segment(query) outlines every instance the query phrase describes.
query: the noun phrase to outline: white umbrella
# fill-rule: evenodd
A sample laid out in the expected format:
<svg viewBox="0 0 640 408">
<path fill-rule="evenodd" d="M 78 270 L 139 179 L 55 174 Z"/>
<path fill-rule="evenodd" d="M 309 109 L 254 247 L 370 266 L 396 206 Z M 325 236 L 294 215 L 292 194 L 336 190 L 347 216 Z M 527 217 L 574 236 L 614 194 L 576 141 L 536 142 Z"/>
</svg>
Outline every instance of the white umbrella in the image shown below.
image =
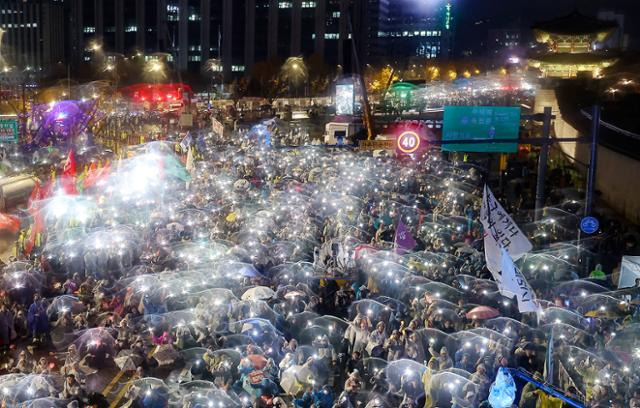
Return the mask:
<svg viewBox="0 0 640 408">
<path fill-rule="evenodd" d="M 241 297 L 242 300 L 264 300 L 272 298 L 276 294 L 273 290 L 267 287 L 263 286 L 257 286 L 247 290 Z"/>
<path fill-rule="evenodd" d="M 249 189 L 250 185 L 250 183 L 248 180 L 242 179 L 238 179 L 234 184 L 234 189 L 237 190 L 245 190 Z"/>
<path fill-rule="evenodd" d="M 308 387 L 312 386 L 314 379 L 313 373 L 307 366 L 295 365 L 284 371 L 281 376 L 280 385 L 287 394 L 294 396 L 301 394 Z"/>
<path fill-rule="evenodd" d="M 131 371 L 136 370 L 137 366 L 138 366 L 142 363 L 143 359 L 140 355 L 131 350 L 121 350 L 117 355 L 114 361 L 121 371 Z"/>
</svg>

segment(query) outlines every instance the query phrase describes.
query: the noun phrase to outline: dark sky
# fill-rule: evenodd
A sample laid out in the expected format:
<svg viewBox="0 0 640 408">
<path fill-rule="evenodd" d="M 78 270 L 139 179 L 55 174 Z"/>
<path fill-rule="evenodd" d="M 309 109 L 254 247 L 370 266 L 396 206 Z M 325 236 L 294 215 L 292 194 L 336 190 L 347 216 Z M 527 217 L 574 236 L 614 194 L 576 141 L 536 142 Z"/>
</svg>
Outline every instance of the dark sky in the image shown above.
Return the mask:
<svg viewBox="0 0 640 408">
<path fill-rule="evenodd" d="M 456 49 L 472 47 L 472 43 L 477 42 L 479 38 L 486 38 L 487 30 L 493 28 L 508 28 L 512 26 L 519 26 L 527 31 L 535 21 L 541 21 L 569 14 L 576 8 L 583 14 L 595 16 L 599 10 L 613 10 L 625 14 L 624 32 L 636 38 L 640 36 L 640 0 L 454 0 L 456 21 Z"/>
</svg>

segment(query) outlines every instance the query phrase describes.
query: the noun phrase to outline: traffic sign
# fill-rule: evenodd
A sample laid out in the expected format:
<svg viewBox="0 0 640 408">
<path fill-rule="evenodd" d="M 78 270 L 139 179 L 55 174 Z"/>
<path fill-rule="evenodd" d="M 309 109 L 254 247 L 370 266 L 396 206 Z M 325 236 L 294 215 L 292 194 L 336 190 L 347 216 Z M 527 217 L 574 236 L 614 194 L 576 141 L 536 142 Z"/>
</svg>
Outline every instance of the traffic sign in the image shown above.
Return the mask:
<svg viewBox="0 0 640 408">
<path fill-rule="evenodd" d="M 396 147 L 396 142 L 392 138 L 387 140 L 360 140 L 358 147 L 363 150 L 392 150 Z"/>
<path fill-rule="evenodd" d="M 472 152 L 489 152 L 516 153 L 519 143 L 508 142 L 504 143 L 493 143 L 489 141 L 504 139 L 518 139 L 521 112 L 519 107 L 479 106 L 445 106 L 444 111 L 442 141 L 448 141 L 487 140 L 487 143 L 453 143 L 443 144 L 442 150 L 449 151 Z"/>
<path fill-rule="evenodd" d="M 4 116 L 6 117 L 0 119 L 0 143 L 18 143 L 18 122 L 15 116 L 11 117 Z"/>
<path fill-rule="evenodd" d="M 587 216 L 583 218 L 582 219 L 580 225 L 581 230 L 585 233 L 588 234 L 592 234 L 599 230 L 599 222 L 597 218 L 591 216 Z"/>
<path fill-rule="evenodd" d="M 420 146 L 421 142 L 421 138 L 415 131 L 411 130 L 406 130 L 400 134 L 397 138 L 396 146 L 399 151 L 406 154 L 411 154 L 417 151 Z"/>
</svg>

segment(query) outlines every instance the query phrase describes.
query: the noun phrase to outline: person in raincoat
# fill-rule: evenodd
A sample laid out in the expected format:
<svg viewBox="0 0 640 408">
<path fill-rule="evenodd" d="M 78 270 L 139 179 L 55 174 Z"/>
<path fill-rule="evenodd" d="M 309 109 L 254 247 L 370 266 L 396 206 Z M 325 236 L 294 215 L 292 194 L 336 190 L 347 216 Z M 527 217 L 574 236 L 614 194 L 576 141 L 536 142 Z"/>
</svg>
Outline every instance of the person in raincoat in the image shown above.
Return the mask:
<svg viewBox="0 0 640 408">
<path fill-rule="evenodd" d="M 332 408 L 334 401 L 334 396 L 333 391 L 329 385 L 324 385 L 322 388 L 314 390 L 313 395 L 313 403 L 315 408 Z"/>
<path fill-rule="evenodd" d="M 27 320 L 29 332 L 33 337 L 33 342 L 42 342 L 49 331 L 49 323 L 46 311 L 46 306 L 44 300 L 41 299 L 40 295 L 36 294 L 33 302 L 28 309 Z"/>
<path fill-rule="evenodd" d="M 604 271 L 602 270 L 602 266 L 601 264 L 597 264 L 594 270 L 590 273 L 589 278 L 591 279 L 595 279 L 603 281 L 607 280 L 606 279 L 606 275 Z"/>
<path fill-rule="evenodd" d="M 362 353 L 365 349 L 367 345 L 369 338 L 369 323 L 368 318 L 361 316 L 357 316 L 354 320 L 352 325 L 349 326 L 345 333 L 345 339 L 347 339 L 350 344 L 351 352 L 356 352 Z"/>
<path fill-rule="evenodd" d="M 9 309 L 7 309 L 4 303 L 0 301 L 0 353 L 5 354 L 8 349 L 13 336 L 14 337 L 15 333 L 13 325 L 13 315 Z"/>
</svg>

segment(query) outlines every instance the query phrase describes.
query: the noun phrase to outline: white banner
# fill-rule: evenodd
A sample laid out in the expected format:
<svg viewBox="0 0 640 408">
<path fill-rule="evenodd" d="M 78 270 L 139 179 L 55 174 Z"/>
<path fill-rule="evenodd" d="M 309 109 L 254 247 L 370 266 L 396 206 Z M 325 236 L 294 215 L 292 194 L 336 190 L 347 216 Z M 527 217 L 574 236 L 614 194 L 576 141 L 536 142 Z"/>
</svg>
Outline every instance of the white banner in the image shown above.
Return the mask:
<svg viewBox="0 0 640 408">
<path fill-rule="evenodd" d="M 216 119 L 212 117 L 212 131 L 217 134 L 219 135 L 217 136 L 223 137 L 224 135 L 224 126 L 221 122 Z"/>
<path fill-rule="evenodd" d="M 505 296 L 511 298 L 515 295 L 517 299 L 519 311 L 522 313 L 527 312 L 539 312 L 539 307 L 534 292 L 524 276 L 517 270 L 509 254 L 503 249 L 501 249 L 501 257 L 502 283 L 498 285 L 501 293 Z"/>
<path fill-rule="evenodd" d="M 618 289 L 627 288 L 635 286 L 636 279 L 640 279 L 640 256 L 623 256 L 622 259 L 620 271 L 620 275 L 618 285 Z"/>
<path fill-rule="evenodd" d="M 525 235 L 499 203 L 486 184 L 485 184 L 480 219 L 483 225 L 485 233 L 484 240 L 484 248 L 487 267 L 492 274 L 496 282 L 500 283 L 501 257 L 501 248 L 504 248 L 513 260 L 516 260 L 532 249 L 532 245 Z"/>
</svg>

